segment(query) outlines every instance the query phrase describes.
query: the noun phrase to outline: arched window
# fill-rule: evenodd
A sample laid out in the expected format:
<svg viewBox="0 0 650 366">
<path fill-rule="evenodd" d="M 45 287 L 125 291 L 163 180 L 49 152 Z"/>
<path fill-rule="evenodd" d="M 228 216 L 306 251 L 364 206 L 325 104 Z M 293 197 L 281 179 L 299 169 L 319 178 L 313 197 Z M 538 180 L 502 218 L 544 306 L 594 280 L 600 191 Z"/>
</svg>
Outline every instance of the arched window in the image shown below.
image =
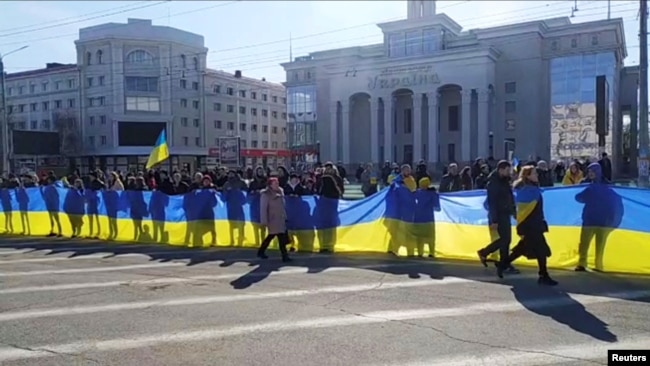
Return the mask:
<svg viewBox="0 0 650 366">
<path fill-rule="evenodd" d="M 181 66 L 183 69 L 187 67 L 186 58 L 186 56 L 184 55 L 179 56 L 181 57 Z"/>
<path fill-rule="evenodd" d="M 86 55 L 86 65 L 90 65 L 92 60 L 92 54 L 91 52 L 87 52 Z"/>
<path fill-rule="evenodd" d="M 103 52 L 102 50 L 98 50 L 96 53 L 96 57 L 98 65 L 103 63 Z"/>
<path fill-rule="evenodd" d="M 141 50 L 137 50 L 133 51 L 128 54 L 126 59 L 127 63 L 134 64 L 152 64 L 153 62 L 153 56 L 149 53 L 147 51 Z"/>
<path fill-rule="evenodd" d="M 199 70 L 199 62 L 197 57 L 194 57 L 193 60 L 193 64 L 194 70 Z"/>
</svg>

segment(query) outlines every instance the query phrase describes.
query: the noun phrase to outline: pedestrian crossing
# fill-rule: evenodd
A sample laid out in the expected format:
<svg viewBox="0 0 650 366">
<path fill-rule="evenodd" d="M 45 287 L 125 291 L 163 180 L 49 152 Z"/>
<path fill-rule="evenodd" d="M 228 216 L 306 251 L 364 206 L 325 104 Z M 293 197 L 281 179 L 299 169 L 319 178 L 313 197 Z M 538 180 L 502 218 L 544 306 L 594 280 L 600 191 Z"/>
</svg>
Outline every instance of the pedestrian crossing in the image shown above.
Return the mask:
<svg viewBox="0 0 650 366">
<path fill-rule="evenodd" d="M 0 245 L 0 362 L 2 366 L 95 364 L 104 365 L 356 365 L 378 366 L 445 365 L 536 365 L 604 363 L 607 348 L 650 348 L 650 291 L 644 279 L 558 271 L 558 288 L 537 287 L 535 270 L 524 270 L 521 275 L 499 280 L 491 270 L 472 263 L 450 263 L 370 256 L 295 255 L 295 261 L 286 266 L 277 258 L 259 262 L 250 250 L 192 250 L 154 247 L 116 253 L 113 247 L 90 244 L 98 249 L 81 253 L 78 243 L 59 242 L 56 249 L 29 251 L 30 243 L 14 245 L 3 239 Z M 39 241 L 33 247 L 48 247 Z"/>
</svg>

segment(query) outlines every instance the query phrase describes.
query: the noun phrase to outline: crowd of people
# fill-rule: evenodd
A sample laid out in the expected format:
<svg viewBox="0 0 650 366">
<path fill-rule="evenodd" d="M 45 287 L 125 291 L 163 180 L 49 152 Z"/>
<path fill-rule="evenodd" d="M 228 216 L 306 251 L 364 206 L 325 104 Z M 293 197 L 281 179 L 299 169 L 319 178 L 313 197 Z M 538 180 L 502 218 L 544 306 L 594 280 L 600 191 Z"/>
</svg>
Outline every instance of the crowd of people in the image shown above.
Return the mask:
<svg viewBox="0 0 650 366">
<path fill-rule="evenodd" d="M 582 161 L 572 161 L 567 170 L 560 161 L 550 168 L 544 160 L 530 160 L 513 167 L 511 162 L 479 159 L 459 172 L 457 163 L 448 164 L 437 190 L 432 184 L 433 180 L 424 161 L 420 161 L 412 172 L 410 165 L 386 162 L 380 170 L 374 170 L 372 163 L 358 167 L 355 176 L 365 197 L 376 193 L 380 187 L 392 186 L 401 187 L 410 193 L 426 192 L 426 201 L 440 193 L 477 189 L 487 189 L 487 207 L 491 231 L 496 235 L 494 241 L 477 253 L 484 266 L 490 254 L 499 250 L 501 257 L 496 269 L 500 278 L 505 273 L 518 273 L 511 263 L 521 255 L 539 260 L 540 284 L 555 285 L 555 281 L 551 279 L 546 268 L 546 258 L 551 255 L 543 235 L 548 230 L 542 209 L 540 187 L 553 186 L 556 182 L 568 185 L 587 183 L 608 183 L 611 179 L 611 163 L 605 153 L 599 161 L 589 164 Z M 224 167 L 191 174 L 187 171 L 150 170 L 146 172 L 107 172 L 96 170 L 85 176 L 75 173 L 59 178 L 52 171 L 39 177 L 32 173 L 20 175 L 10 174 L 0 182 L 0 188 L 11 189 L 53 185 L 58 181 L 64 187 L 77 190 L 144 191 L 158 191 L 167 195 L 180 195 L 196 190 L 209 190 L 222 191 L 237 190 L 260 195 L 260 224 L 267 228 L 267 236 L 261 243 L 258 253 L 259 258 L 267 258 L 266 251 L 272 240 L 277 237 L 283 260 L 290 261 L 287 246 L 291 241 L 286 225 L 287 217 L 283 196 L 298 196 L 315 195 L 331 199 L 342 199 L 348 174 L 342 164 L 327 163 L 315 165 L 307 171 L 297 171 L 280 166 L 273 172 L 267 167 L 228 170 Z M 525 189 L 536 191 L 535 199 L 540 202 L 525 217 L 518 214 L 513 189 Z M 424 244 L 429 244 L 431 257 L 434 253 L 435 232 L 425 232 L 418 244 L 418 252 L 422 257 Z M 510 219 L 514 216 L 517 220 L 517 232 L 522 238 L 510 253 L 511 229 Z M 586 264 L 586 250 L 581 242 L 579 271 L 584 271 Z M 433 198 L 425 211 L 433 213 L 435 204 Z M 397 252 L 389 247 L 388 252 Z"/>
</svg>

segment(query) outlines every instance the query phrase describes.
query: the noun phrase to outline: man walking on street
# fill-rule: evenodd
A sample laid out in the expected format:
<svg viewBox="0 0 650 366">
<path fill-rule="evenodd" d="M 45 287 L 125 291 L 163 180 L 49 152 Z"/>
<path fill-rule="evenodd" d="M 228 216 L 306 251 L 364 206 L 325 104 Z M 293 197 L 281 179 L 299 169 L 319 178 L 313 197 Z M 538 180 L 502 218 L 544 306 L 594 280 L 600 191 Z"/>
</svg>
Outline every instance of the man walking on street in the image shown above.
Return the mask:
<svg viewBox="0 0 650 366">
<path fill-rule="evenodd" d="M 515 216 L 516 212 L 515 203 L 511 185 L 512 166 L 509 161 L 502 160 L 497 163 L 497 168 L 492 172 L 488 178 L 487 188 L 487 200 L 488 218 L 491 232 L 495 231 L 499 235 L 489 245 L 477 252 L 479 258 L 482 264 L 487 268 L 487 257 L 498 249 L 501 262 L 505 263 L 509 256 L 510 247 L 512 232 L 511 218 Z M 520 272 L 509 264 L 504 273 L 516 274 Z"/>
</svg>

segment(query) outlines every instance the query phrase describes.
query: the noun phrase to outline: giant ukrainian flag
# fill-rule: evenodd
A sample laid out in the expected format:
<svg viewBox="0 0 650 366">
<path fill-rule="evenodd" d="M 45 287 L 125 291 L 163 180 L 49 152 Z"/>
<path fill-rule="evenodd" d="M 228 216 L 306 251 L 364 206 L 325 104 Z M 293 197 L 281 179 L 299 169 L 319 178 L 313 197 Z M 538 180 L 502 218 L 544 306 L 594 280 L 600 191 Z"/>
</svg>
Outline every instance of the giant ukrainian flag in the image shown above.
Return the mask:
<svg viewBox="0 0 650 366">
<path fill-rule="evenodd" d="M 146 169 L 149 169 L 158 164 L 164 161 L 169 158 L 169 151 L 166 139 L 166 135 L 165 130 L 162 130 L 149 157 L 146 165 Z"/>
</svg>

